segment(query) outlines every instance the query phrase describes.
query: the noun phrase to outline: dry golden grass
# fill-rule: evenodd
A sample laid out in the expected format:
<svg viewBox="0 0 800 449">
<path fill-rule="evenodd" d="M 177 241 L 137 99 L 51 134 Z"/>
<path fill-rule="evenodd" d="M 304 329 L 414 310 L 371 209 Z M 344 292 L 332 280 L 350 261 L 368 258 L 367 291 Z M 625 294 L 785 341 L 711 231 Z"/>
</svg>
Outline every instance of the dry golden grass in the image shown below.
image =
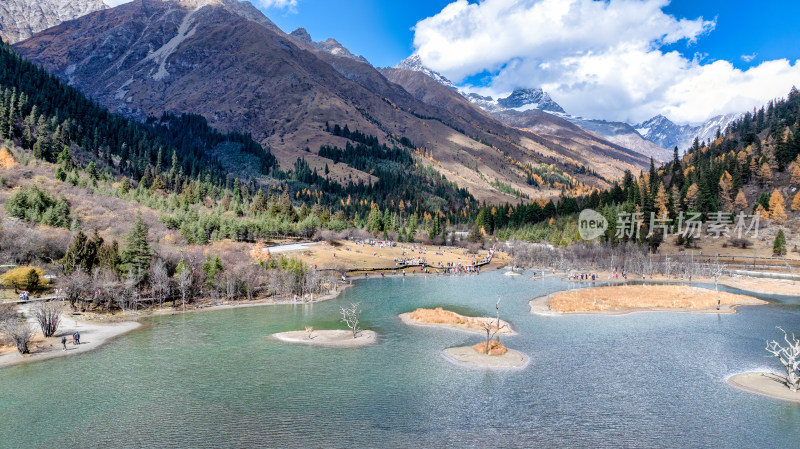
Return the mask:
<svg viewBox="0 0 800 449">
<path fill-rule="evenodd" d="M 717 295 L 715 291 L 701 288 L 677 285 L 626 285 L 622 286 L 598 287 L 560 292 L 553 295 L 550 304 L 551 310 L 563 312 L 602 311 L 616 311 L 628 309 L 689 309 L 693 310 L 715 308 L 717 304 Z M 724 305 L 761 303 L 761 301 L 752 297 L 724 292 L 720 292 L 720 303 Z"/>
<path fill-rule="evenodd" d="M 5 169 L 12 168 L 16 165 L 16 161 L 14 157 L 10 151 L 7 148 L 3 147 L 0 150 L 0 168 Z"/>
<path fill-rule="evenodd" d="M 503 344 L 498 341 L 489 341 L 489 356 L 498 356 L 506 354 L 508 350 Z M 476 344 L 472 346 L 473 350 L 481 354 L 486 354 L 486 342 L 485 341 Z"/>
<path fill-rule="evenodd" d="M 438 266 L 439 262 L 469 265 L 475 261 L 487 256 L 488 251 L 480 251 L 479 256 L 467 254 L 465 249 L 456 247 L 434 246 L 426 246 L 423 254 L 419 254 L 419 250 L 412 249 L 412 244 L 406 243 L 401 243 L 394 247 L 384 247 L 364 245 L 359 245 L 354 242 L 342 240 L 333 244 L 326 242 L 320 242 L 304 250 L 285 253 L 287 257 L 296 257 L 308 264 L 316 265 L 320 268 L 341 268 L 354 269 L 384 267 L 389 275 L 391 270 L 396 264 L 394 258 L 415 258 L 424 257 L 430 266 Z M 481 272 L 498 268 L 508 261 L 507 255 L 496 251 L 490 266 L 481 267 Z M 419 268 L 415 269 L 406 269 L 406 274 L 419 273 Z"/>
<path fill-rule="evenodd" d="M 469 317 L 450 311 L 440 308 L 430 309 L 419 308 L 409 314 L 409 318 L 420 323 L 443 324 L 473 330 L 481 330 L 485 329 L 482 325 L 486 319 Z M 491 324 L 491 330 L 494 331 L 497 329 L 497 325 Z"/>
</svg>

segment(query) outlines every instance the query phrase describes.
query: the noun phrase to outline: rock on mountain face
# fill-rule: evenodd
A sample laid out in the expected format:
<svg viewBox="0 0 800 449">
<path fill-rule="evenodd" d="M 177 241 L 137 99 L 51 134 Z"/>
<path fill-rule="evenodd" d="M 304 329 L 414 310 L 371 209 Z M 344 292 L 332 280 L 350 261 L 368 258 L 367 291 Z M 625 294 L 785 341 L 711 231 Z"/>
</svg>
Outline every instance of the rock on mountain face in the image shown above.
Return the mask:
<svg viewBox="0 0 800 449">
<path fill-rule="evenodd" d="M 328 38 L 327 40 L 319 42 L 314 42 L 305 28 L 299 28 L 289 34 L 289 36 L 318 50 L 326 52 L 336 56 L 344 57 L 368 64 L 370 63 L 362 56 L 353 54 L 345 47 L 333 38 Z"/>
<path fill-rule="evenodd" d="M 36 33 L 59 24 L 85 15 L 89 13 L 107 8 L 102 0 L 3 0 L 0 4 L 0 37 L 6 42 L 12 44 L 26 39 Z"/>
<path fill-rule="evenodd" d="M 728 125 L 742 115 L 740 114 L 725 114 L 713 118 L 698 126 L 686 125 L 677 125 L 662 115 L 658 115 L 648 120 L 634 126 L 642 136 L 664 148 L 674 148 L 676 145 L 680 151 L 684 151 L 691 146 L 695 137 L 702 141 L 715 139 L 718 128 L 722 133 Z"/>
</svg>

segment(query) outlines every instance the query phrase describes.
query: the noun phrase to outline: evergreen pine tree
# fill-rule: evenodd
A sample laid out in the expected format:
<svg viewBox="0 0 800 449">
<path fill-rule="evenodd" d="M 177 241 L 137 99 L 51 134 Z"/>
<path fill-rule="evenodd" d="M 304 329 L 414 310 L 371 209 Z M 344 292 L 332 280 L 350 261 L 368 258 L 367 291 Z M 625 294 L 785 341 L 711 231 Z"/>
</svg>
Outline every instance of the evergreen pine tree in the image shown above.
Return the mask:
<svg viewBox="0 0 800 449">
<path fill-rule="evenodd" d="M 140 212 L 137 214 L 132 227 L 126 238 L 126 246 L 121 255 L 122 268 L 124 273 L 131 273 L 139 280 L 143 279 L 149 271 L 152 257 L 152 251 L 147 241 L 148 237 L 148 229 L 144 223 Z"/>
<path fill-rule="evenodd" d="M 785 235 L 783 229 L 779 229 L 774 240 L 773 245 L 773 255 L 777 256 L 781 256 L 786 254 L 786 240 Z"/>
</svg>

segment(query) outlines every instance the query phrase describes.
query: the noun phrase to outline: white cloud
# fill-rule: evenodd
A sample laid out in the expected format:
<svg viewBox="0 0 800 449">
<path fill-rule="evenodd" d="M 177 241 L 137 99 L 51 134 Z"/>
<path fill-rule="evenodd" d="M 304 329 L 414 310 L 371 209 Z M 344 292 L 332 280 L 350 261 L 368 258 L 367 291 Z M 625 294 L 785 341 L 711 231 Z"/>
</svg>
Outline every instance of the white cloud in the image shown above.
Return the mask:
<svg viewBox="0 0 800 449">
<path fill-rule="evenodd" d="M 296 12 L 296 8 L 299 0 L 256 0 L 256 4 L 266 9 L 270 8 L 281 9 L 286 9 L 292 12 Z"/>
<path fill-rule="evenodd" d="M 103 0 L 106 5 L 113 7 L 126 3 L 133 1 L 134 0 Z"/>
<path fill-rule="evenodd" d="M 483 94 L 504 94 L 516 87 L 542 87 L 570 113 L 584 116 L 638 122 L 661 112 L 677 122 L 698 122 L 721 113 L 746 110 L 773 98 L 786 95 L 791 86 L 800 80 L 800 63 L 783 60 L 764 62 L 745 71 L 737 69 L 727 61 L 703 62 L 705 55 L 693 55 L 691 60 L 677 51 L 664 52 L 661 46 L 683 42 L 688 46 L 714 28 L 716 22 L 702 19 L 679 19 L 662 12 L 669 0 L 487 0 L 471 5 L 465 0 L 457 0 L 432 17 L 420 21 L 415 27 L 414 46 L 425 64 L 452 79 L 461 80 L 468 76 L 486 71 L 492 74 L 489 86 L 472 89 Z"/>
<path fill-rule="evenodd" d="M 753 54 L 746 55 L 742 55 L 740 56 L 743 61 L 748 62 L 748 63 L 752 61 L 757 57 L 758 53 L 751 53 Z"/>
</svg>

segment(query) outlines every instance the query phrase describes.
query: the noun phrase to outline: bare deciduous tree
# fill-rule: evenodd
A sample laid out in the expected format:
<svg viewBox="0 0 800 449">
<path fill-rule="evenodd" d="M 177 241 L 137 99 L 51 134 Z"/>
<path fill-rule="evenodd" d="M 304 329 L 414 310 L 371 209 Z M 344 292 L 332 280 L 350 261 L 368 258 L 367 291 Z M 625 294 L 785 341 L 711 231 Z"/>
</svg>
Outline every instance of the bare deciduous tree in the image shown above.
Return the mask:
<svg viewBox="0 0 800 449">
<path fill-rule="evenodd" d="M 163 260 L 157 259 L 151 268 L 150 277 L 150 282 L 152 289 L 153 298 L 157 301 L 160 307 L 162 307 L 165 299 L 171 295 L 171 287 L 170 280 L 167 268 Z"/>
<path fill-rule="evenodd" d="M 499 305 L 501 298 L 499 295 L 496 304 L 496 320 L 494 323 L 490 320 L 482 321 L 481 320 L 480 325 L 486 333 L 486 354 L 489 355 L 489 347 L 491 339 L 495 338 L 498 332 L 508 326 L 505 324 L 501 324 L 499 317 Z"/>
<path fill-rule="evenodd" d="M 718 256 L 714 258 L 714 262 L 709 264 L 708 268 L 709 274 L 713 277 L 715 285 L 715 290 L 717 294 L 717 300 L 718 300 L 716 308 L 718 311 L 720 308 L 720 296 L 718 287 L 719 279 L 723 275 L 725 268 L 724 264 L 720 263 Z"/>
<path fill-rule="evenodd" d="M 81 301 L 85 292 L 90 289 L 92 281 L 91 277 L 82 270 L 77 270 L 66 276 L 62 277 L 58 280 L 58 285 L 62 292 L 63 298 L 68 301 L 73 308 L 77 302 Z"/>
<path fill-rule="evenodd" d="M 184 265 L 182 269 L 177 272 L 178 283 L 178 287 L 181 294 L 183 312 L 185 310 L 187 295 L 191 292 L 193 281 L 193 276 L 192 269 L 188 265 Z"/>
<path fill-rule="evenodd" d="M 358 324 L 359 324 L 361 311 L 359 307 L 360 303 L 351 303 L 350 307 L 340 307 L 340 312 L 342 316 L 342 321 L 346 323 L 348 327 L 352 330 L 353 334 L 353 338 L 356 338 L 359 331 Z"/>
<path fill-rule="evenodd" d="M 62 304 L 54 302 L 40 302 L 32 307 L 31 312 L 39 324 L 44 337 L 50 337 L 54 335 L 61 321 L 63 310 Z"/>
<path fill-rule="evenodd" d="M 778 358 L 784 366 L 786 370 L 786 385 L 791 391 L 796 392 L 800 389 L 800 341 L 793 332 L 790 339 L 788 334 L 782 327 L 777 327 L 784 333 L 785 347 L 779 342 L 775 340 L 767 342 L 766 351 Z"/>
<path fill-rule="evenodd" d="M 29 344 L 35 333 L 33 329 L 25 320 L 19 319 L 11 319 L 0 324 L 0 332 L 4 334 L 13 341 L 17 349 L 20 354 L 25 354 L 29 353 Z"/>
</svg>

